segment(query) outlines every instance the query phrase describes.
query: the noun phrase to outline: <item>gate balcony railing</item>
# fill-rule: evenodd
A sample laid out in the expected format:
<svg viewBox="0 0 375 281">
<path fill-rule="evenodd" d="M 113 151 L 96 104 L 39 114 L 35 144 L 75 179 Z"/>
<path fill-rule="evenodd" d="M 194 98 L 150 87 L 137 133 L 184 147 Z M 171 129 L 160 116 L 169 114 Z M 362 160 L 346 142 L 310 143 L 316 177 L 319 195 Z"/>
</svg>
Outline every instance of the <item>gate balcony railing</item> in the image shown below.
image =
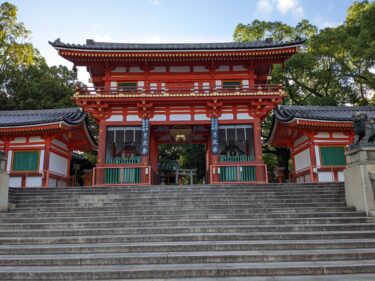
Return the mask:
<svg viewBox="0 0 375 281">
<path fill-rule="evenodd" d="M 211 165 L 210 170 L 210 176 L 212 184 L 228 183 L 268 183 L 267 164 L 243 163 L 236 163 L 232 162 L 230 163 L 222 163 L 215 165 Z"/>
<path fill-rule="evenodd" d="M 76 95 L 107 95 L 158 95 L 162 96 L 167 95 L 205 95 L 236 94 L 256 93 L 258 92 L 267 93 L 271 93 L 278 92 L 282 90 L 282 85 L 274 84 L 258 84 L 254 85 L 239 87 L 186 87 L 174 86 L 161 88 L 143 87 L 98 87 L 76 88 Z"/>
<path fill-rule="evenodd" d="M 93 171 L 93 186 L 118 186 L 141 185 L 151 185 L 151 167 L 137 164 L 108 164 L 102 167 L 95 167 Z"/>
</svg>

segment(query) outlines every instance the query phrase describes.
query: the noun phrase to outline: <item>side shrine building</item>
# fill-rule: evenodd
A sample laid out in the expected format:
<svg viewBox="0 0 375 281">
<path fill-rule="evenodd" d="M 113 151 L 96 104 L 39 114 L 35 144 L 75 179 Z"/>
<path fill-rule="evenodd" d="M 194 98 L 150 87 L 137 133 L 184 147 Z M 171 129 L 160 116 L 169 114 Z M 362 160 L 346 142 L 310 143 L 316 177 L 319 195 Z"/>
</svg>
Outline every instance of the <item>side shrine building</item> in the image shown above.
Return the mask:
<svg viewBox="0 0 375 281">
<path fill-rule="evenodd" d="M 66 108 L 64 109 L 32 110 L 4 111 L 0 111 L 0 152 L 4 153 L 6 157 L 6 170 L 9 175 L 9 186 L 14 187 L 60 187 L 69 185 L 70 165 L 73 150 L 94 150 L 95 144 L 86 125 L 86 113 L 79 108 Z"/>
<path fill-rule="evenodd" d="M 320 182 L 331 182 L 344 181 L 344 170 L 346 166 L 345 152 L 348 145 L 352 144 L 354 140 L 353 115 L 357 112 L 362 112 L 373 118 L 375 117 L 375 107 L 371 106 L 290 106 L 282 105 L 276 110 L 272 128 L 268 140 L 268 144 L 274 147 L 282 147 L 291 149 L 291 156 L 293 163 L 293 180 L 299 183 Z"/>
<path fill-rule="evenodd" d="M 267 167 L 262 161 L 261 122 L 274 107 L 281 102 L 285 95 L 281 86 L 269 84 L 271 70 L 274 64 L 280 64 L 297 52 L 301 42 L 282 43 L 269 41 L 245 43 L 157 44 L 104 43 L 88 40 L 84 45 L 64 43 L 58 40 L 49 43 L 58 51 L 59 55 L 70 61 L 76 66 L 87 66 L 94 88 L 77 89 L 74 98 L 77 104 L 96 119 L 99 125 L 98 163 L 95 169 L 94 185 L 105 185 L 158 184 L 158 145 L 169 143 L 189 143 L 206 144 L 206 182 L 213 183 L 238 182 L 267 182 Z"/>
</svg>

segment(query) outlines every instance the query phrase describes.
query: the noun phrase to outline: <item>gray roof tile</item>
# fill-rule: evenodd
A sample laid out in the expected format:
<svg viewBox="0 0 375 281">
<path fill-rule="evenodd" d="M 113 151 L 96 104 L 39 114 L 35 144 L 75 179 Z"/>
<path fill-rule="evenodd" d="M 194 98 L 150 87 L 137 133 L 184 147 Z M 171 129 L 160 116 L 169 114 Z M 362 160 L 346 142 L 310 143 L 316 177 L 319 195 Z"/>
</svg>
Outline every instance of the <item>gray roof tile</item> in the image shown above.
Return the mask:
<svg viewBox="0 0 375 281">
<path fill-rule="evenodd" d="M 177 50 L 217 50 L 240 49 L 264 49 L 278 47 L 285 47 L 293 45 L 299 45 L 303 44 L 304 40 L 299 40 L 287 42 L 275 41 L 270 40 L 249 42 L 235 42 L 213 43 L 165 43 L 157 44 L 135 43 L 122 43 L 100 42 L 96 42 L 90 39 L 87 40 L 86 44 L 73 44 L 61 42 L 59 38 L 53 42 L 49 41 L 52 46 L 56 48 L 80 49 L 91 50 L 101 50 L 146 51 Z"/>
<path fill-rule="evenodd" d="M 332 121 L 352 121 L 353 114 L 356 112 L 362 112 L 366 113 L 370 117 L 375 118 L 375 106 L 292 106 L 282 105 L 284 106 L 279 106 L 275 113 L 275 118 L 283 122 L 287 122 L 292 120 L 296 118 L 313 120 Z"/>
<path fill-rule="evenodd" d="M 58 109 L 36 110 L 27 110 L 5 111 L 0 111 L 0 127 L 16 127 L 21 126 L 40 125 L 59 122 L 64 122 L 70 125 L 75 125 L 81 123 L 85 119 L 86 115 L 80 108 L 66 108 L 62 109 Z"/>
</svg>

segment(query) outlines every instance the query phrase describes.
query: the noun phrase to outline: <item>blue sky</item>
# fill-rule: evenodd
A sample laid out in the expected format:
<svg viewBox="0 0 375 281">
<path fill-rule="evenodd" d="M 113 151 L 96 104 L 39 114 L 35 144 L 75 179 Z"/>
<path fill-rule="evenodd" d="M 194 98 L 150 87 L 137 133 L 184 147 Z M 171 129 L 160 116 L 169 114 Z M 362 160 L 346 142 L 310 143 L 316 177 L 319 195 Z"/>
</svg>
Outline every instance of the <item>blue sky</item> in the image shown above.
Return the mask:
<svg viewBox="0 0 375 281">
<path fill-rule="evenodd" d="M 295 25 L 300 19 L 305 18 L 320 28 L 341 24 L 345 20 L 346 10 L 355 1 L 349 0 L 188 0 L 63 0 L 58 1 L 44 0 L 8 0 L 18 7 L 18 17 L 32 33 L 31 41 L 40 51 L 50 65 L 63 64 L 71 67 L 71 64 L 58 56 L 56 51 L 47 43 L 61 37 L 62 42 L 77 43 L 84 43 L 86 39 L 93 39 L 97 41 L 130 42 L 162 43 L 171 42 L 221 42 L 232 41 L 233 30 L 238 23 L 249 23 L 255 19 L 276 21 L 276 20 Z M 79 69 L 79 78 L 86 84 L 88 76 L 84 69 Z"/>
</svg>

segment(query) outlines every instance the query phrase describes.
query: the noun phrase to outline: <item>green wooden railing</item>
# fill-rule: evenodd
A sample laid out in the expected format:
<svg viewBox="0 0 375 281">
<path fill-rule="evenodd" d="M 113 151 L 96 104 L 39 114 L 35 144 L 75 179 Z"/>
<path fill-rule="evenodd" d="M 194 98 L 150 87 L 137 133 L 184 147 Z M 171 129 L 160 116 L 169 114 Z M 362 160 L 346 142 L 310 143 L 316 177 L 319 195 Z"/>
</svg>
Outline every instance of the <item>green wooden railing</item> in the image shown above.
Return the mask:
<svg viewBox="0 0 375 281">
<path fill-rule="evenodd" d="M 252 166 L 222 166 L 224 167 L 220 167 L 220 181 L 223 182 L 255 182 L 256 180 L 256 167 Z"/>
<path fill-rule="evenodd" d="M 105 184 L 118 184 L 137 183 L 141 183 L 141 168 L 125 168 L 105 168 Z M 107 164 L 137 164 L 141 163 L 141 157 L 137 156 L 136 157 L 128 158 L 118 157 L 112 158 L 108 158 L 106 161 Z"/>
<path fill-rule="evenodd" d="M 251 155 L 247 155 L 231 156 L 221 155 L 219 160 L 221 161 L 219 162 L 253 162 L 254 160 L 253 156 Z"/>
</svg>

